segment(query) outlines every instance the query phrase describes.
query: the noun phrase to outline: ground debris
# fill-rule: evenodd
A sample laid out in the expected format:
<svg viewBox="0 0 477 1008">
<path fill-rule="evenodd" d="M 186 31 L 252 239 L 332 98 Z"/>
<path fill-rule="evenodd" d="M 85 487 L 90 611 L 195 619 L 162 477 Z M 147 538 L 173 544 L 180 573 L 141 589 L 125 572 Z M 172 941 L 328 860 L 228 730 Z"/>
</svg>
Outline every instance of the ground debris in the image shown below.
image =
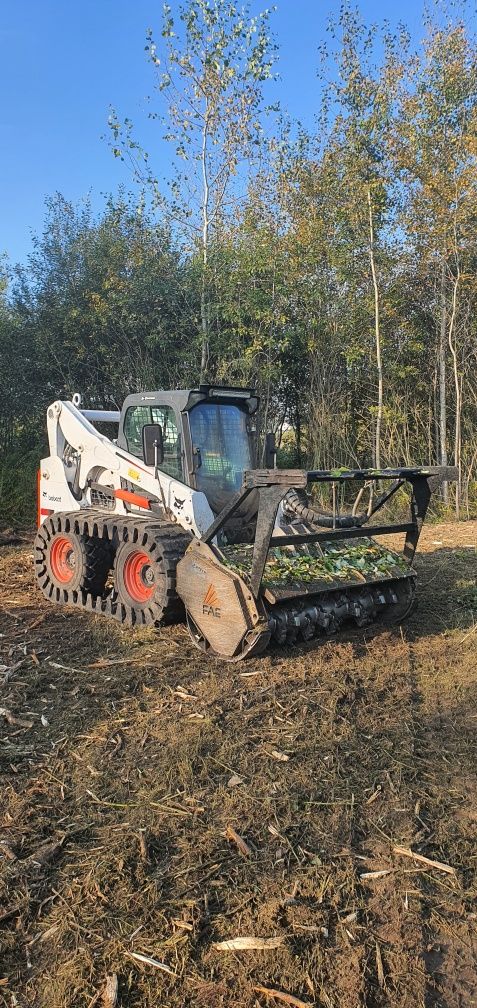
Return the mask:
<svg viewBox="0 0 477 1008">
<path fill-rule="evenodd" d="M 0 717 L 2 717 L 6 720 L 9 725 L 32 729 L 34 722 L 21 719 L 13 715 L 8 709 L 4 707 L 0 707 Z"/>
<path fill-rule="evenodd" d="M 0 832 L 13 856 L 0 845 L 0 975 L 10 979 L 0 992 L 0 1005 L 44 1003 L 49 1008 L 88 1008 L 89 997 L 100 1008 L 106 977 L 118 971 L 117 1005 L 155 1008 L 159 1004 L 197 1008 L 299 1008 L 269 991 L 321 1008 L 356 1008 L 357 1004 L 404 1008 L 440 1000 L 449 1008 L 477 1003 L 477 984 L 469 939 L 475 926 L 471 899 L 477 885 L 475 850 L 475 631 L 462 640 L 475 623 L 476 550 L 451 547 L 477 541 L 477 522 L 423 530 L 424 551 L 417 557 L 419 609 L 399 630 L 369 628 L 251 659 L 246 665 L 230 666 L 196 653 L 184 627 L 127 628 L 45 603 L 31 583 L 31 556 L 21 548 L 0 549 L 0 703 L 14 716 L 35 722 L 31 731 L 0 718 Z M 457 878 L 415 858 L 416 850 L 440 852 Z M 229 948 L 241 936 L 277 941 L 255 950 Z M 226 826 L 231 826 L 252 851 L 242 857 Z M 19 660 L 19 671 L 5 679 L 6 671 Z M 410 854 L 392 852 L 400 843 Z M 278 761 L 272 751 L 291 756 Z M 41 728 L 41 712 L 50 726 Z"/>
<path fill-rule="evenodd" d="M 377 972 L 378 983 L 381 988 L 385 988 L 385 979 L 382 956 L 381 952 L 380 947 L 377 941 L 376 940 L 375 944 L 376 968 Z"/>
<path fill-rule="evenodd" d="M 12 848 L 7 842 L 6 840 L 0 840 L 0 854 L 2 854 L 11 861 L 15 861 L 17 857 L 16 853 Z M 0 914 L 0 920 L 2 919 Z"/>
<path fill-rule="evenodd" d="M 360 874 L 360 879 L 370 881 L 376 879 L 382 878 L 393 873 L 393 869 L 383 869 L 379 870 L 365 872 Z"/>
<path fill-rule="evenodd" d="M 277 948 L 284 944 L 285 938 L 282 936 L 263 938 L 251 936 L 244 936 L 213 943 L 213 947 L 217 950 L 222 951 L 245 950 L 267 950 Z"/>
<path fill-rule="evenodd" d="M 265 987 L 260 985 L 255 985 L 253 989 L 256 993 L 263 994 L 265 997 L 272 998 L 295 1008 L 311 1008 L 310 1004 L 288 993 L 272 988 Z"/>
<path fill-rule="evenodd" d="M 103 1008 L 115 1008 L 118 996 L 118 978 L 116 973 L 107 976 L 104 988 L 101 995 L 101 999 Z"/>
<path fill-rule="evenodd" d="M 226 838 L 235 843 L 240 852 L 243 856 L 248 857 L 251 855 L 251 850 L 245 841 L 236 831 L 233 827 L 229 825 L 226 830 Z"/>
<path fill-rule="evenodd" d="M 85 670 L 63 664 L 55 661 L 50 660 L 48 663 L 51 668 L 61 671 L 65 671 L 74 674 L 85 675 Z"/>
<path fill-rule="evenodd" d="M 61 850 L 65 840 L 65 836 L 52 842 L 45 843 L 27 858 L 18 863 L 21 868 L 25 866 L 42 866 L 46 865 L 54 860 Z"/>
<path fill-rule="evenodd" d="M 400 846 L 394 846 L 393 851 L 397 855 L 411 858 L 428 866 L 455 876 L 456 872 L 454 868 L 448 864 L 431 859 L 425 856 L 413 851 L 409 848 L 405 848 Z"/>
<path fill-rule="evenodd" d="M 134 960 L 161 970 L 169 975 L 174 977 L 178 975 L 165 963 L 147 955 L 140 953 L 128 952 L 128 955 L 132 957 Z"/>
<path fill-rule="evenodd" d="M 11 528 L 0 530 L 0 546 L 8 546 L 17 545 L 23 542 L 29 542 L 29 536 L 17 532 Z"/>
<path fill-rule="evenodd" d="M 279 762 L 289 762 L 290 756 L 285 753 L 280 751 L 274 748 L 268 755 L 269 755 Z"/>
<path fill-rule="evenodd" d="M 232 788 L 236 787 L 244 783 L 244 781 L 242 777 L 234 773 L 227 782 L 227 787 Z"/>
<path fill-rule="evenodd" d="M 138 838 L 140 853 L 142 861 L 147 864 L 150 860 L 149 855 L 149 851 L 148 838 L 147 833 L 145 829 L 141 829 L 138 834 Z"/>
</svg>

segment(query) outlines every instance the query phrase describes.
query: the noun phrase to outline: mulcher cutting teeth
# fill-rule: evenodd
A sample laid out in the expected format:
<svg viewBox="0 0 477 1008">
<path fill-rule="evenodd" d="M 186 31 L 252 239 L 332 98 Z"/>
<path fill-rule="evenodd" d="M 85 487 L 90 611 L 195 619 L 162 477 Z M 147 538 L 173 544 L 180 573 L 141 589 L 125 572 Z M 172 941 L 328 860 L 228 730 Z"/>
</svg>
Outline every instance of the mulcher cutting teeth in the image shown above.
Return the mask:
<svg viewBox="0 0 477 1008">
<path fill-rule="evenodd" d="M 384 588 L 372 588 L 366 591 L 362 589 L 351 589 L 325 593 L 309 599 L 300 605 L 292 602 L 271 607 L 267 606 L 268 622 L 272 641 L 279 645 L 292 644 L 298 641 L 308 641 L 316 637 L 336 634 L 346 624 L 364 627 L 377 621 L 386 622 L 390 625 L 398 623 L 407 616 L 413 607 L 415 595 L 415 575 L 410 575 L 394 583 L 390 583 Z"/>
</svg>

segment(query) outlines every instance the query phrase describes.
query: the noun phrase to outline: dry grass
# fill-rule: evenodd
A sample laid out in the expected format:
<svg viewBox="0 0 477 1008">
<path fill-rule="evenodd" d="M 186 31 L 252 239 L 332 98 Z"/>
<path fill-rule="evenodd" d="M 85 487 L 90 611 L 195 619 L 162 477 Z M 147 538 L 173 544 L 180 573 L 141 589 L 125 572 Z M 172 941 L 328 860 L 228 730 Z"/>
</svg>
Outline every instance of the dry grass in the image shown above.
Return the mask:
<svg viewBox="0 0 477 1008">
<path fill-rule="evenodd" d="M 118 975 L 118 1006 L 147 1008 L 250 1008 L 299 1003 L 335 1008 L 467 1008 L 477 1002 L 477 976 L 475 967 L 477 778 L 476 773 L 477 523 L 427 528 L 419 564 L 421 609 L 402 630 L 357 633 L 338 643 L 330 640 L 234 666 L 200 658 L 183 628 L 132 633 L 100 619 L 48 607 L 32 587 L 29 549 L 3 549 L 1 557 L 0 630 L 0 704 L 15 720 L 0 716 L 2 783 L 0 863 L 0 1005 L 80 1008 L 111 1003 L 103 993 L 107 976 Z M 216 944 L 239 937 L 270 939 L 264 949 L 222 950 Z M 453 867 L 455 876 L 394 852 L 396 844 Z"/>
</svg>

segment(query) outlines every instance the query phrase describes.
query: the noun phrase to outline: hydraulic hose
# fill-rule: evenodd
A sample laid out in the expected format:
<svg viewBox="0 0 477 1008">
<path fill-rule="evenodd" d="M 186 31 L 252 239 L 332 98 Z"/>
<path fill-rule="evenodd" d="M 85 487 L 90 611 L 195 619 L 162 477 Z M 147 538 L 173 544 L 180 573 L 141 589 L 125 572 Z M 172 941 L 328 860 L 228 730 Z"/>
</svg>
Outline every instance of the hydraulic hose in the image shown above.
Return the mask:
<svg viewBox="0 0 477 1008">
<path fill-rule="evenodd" d="M 326 528 L 349 528 L 361 526 L 366 519 L 366 515 L 357 515 L 335 516 L 328 512 L 322 512 L 310 506 L 307 495 L 305 490 L 290 489 L 285 498 L 285 505 L 291 509 L 294 513 L 308 523 L 317 524 Z"/>
</svg>

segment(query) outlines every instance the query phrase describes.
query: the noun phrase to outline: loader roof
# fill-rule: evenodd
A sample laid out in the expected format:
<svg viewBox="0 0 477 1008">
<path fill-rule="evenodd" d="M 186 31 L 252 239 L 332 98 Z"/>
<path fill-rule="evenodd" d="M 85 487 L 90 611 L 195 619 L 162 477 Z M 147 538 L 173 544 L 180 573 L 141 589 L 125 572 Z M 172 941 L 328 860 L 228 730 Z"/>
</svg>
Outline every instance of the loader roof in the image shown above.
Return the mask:
<svg viewBox="0 0 477 1008">
<path fill-rule="evenodd" d="M 255 413 L 258 407 L 259 401 L 253 389 L 230 386 L 223 386 L 215 384 L 201 384 L 198 388 L 192 389 L 160 390 L 145 391 L 140 393 L 134 393 L 126 397 L 123 406 L 123 410 L 128 408 L 132 405 L 137 405 L 149 403 L 155 404 L 171 405 L 181 412 L 190 409 L 199 402 L 208 400 L 227 401 L 236 401 L 246 408 L 250 414 Z"/>
</svg>

